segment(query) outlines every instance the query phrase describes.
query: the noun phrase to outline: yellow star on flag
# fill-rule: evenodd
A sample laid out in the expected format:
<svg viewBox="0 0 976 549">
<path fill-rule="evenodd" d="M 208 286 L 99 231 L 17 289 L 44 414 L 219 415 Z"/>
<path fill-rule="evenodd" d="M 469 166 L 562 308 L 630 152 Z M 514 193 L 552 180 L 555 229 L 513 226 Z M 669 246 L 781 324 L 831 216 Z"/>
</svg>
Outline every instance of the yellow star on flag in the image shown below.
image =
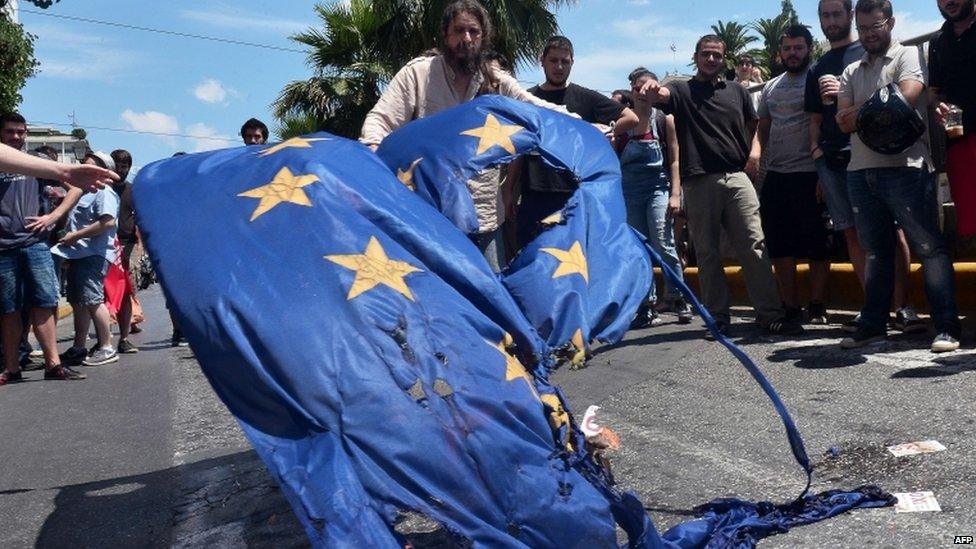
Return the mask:
<svg viewBox="0 0 976 549">
<path fill-rule="evenodd" d="M 325 141 L 330 139 L 324 138 L 309 138 L 295 137 L 266 148 L 257 153 L 260 156 L 269 156 L 287 148 L 312 148 L 311 142 Z"/>
<path fill-rule="evenodd" d="M 346 300 L 351 300 L 359 295 L 368 291 L 379 285 L 384 285 L 400 293 L 410 300 L 415 301 L 414 297 L 403 278 L 409 274 L 423 271 L 405 262 L 390 259 L 378 240 L 374 235 L 369 241 L 363 254 L 335 255 L 325 255 L 325 259 L 356 272 L 355 277 Z"/>
<path fill-rule="evenodd" d="M 462 135 L 478 137 L 479 141 L 476 152 L 479 155 L 496 145 L 501 147 L 511 154 L 516 152 L 515 146 L 510 137 L 525 129 L 517 125 L 502 125 L 492 114 L 488 114 L 484 126 L 468 130 L 461 132 Z"/>
<path fill-rule="evenodd" d="M 310 207 L 312 204 L 303 188 L 319 180 L 315 174 L 300 175 L 296 176 L 285 166 L 277 174 L 270 183 L 238 194 L 239 197 L 258 198 L 260 202 L 250 218 L 252 222 L 279 204 L 285 202 Z"/>
<path fill-rule="evenodd" d="M 412 162 L 406 171 L 398 168 L 397 171 L 397 179 L 408 188 L 412 191 L 416 191 L 416 186 L 413 180 L 413 174 L 416 167 L 424 158 L 418 158 Z"/>
<path fill-rule="evenodd" d="M 512 339 L 510 335 L 506 333 L 502 342 L 494 343 L 490 341 L 485 341 L 491 346 L 500 352 L 506 358 L 506 381 L 512 381 L 520 378 L 524 379 L 526 383 L 534 395 L 538 398 L 538 395 L 534 386 L 533 378 L 527 371 L 518 359 L 507 351 L 507 347 L 512 344 Z"/>
<path fill-rule="evenodd" d="M 552 276 L 553 279 L 563 276 L 567 276 L 573 274 L 580 274 L 588 284 L 588 264 L 579 241 L 577 241 L 567 250 L 563 250 L 556 248 L 541 248 L 542 251 L 551 255 L 561 262 Z"/>
</svg>

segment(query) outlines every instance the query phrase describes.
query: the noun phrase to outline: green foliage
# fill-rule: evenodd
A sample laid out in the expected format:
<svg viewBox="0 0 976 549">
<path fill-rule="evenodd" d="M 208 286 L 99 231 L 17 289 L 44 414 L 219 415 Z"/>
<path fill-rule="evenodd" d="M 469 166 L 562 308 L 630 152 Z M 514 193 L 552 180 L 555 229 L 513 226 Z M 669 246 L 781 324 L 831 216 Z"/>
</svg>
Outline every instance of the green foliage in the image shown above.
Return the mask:
<svg viewBox="0 0 976 549">
<path fill-rule="evenodd" d="M 437 46 L 441 31 L 441 15 L 448 0 L 351 0 L 315 5 L 315 12 L 320 21 L 319 25 L 290 38 L 308 48 L 307 63 L 314 72 L 310 79 L 287 83 L 272 106 L 283 131 L 313 120 L 314 128 L 349 137 L 357 137 L 366 115 L 379 98 L 382 88 L 407 61 Z M 554 15 L 549 10 L 571 0 L 485 0 L 483 3 L 491 16 L 495 29 L 494 49 L 512 65 L 535 61 L 545 40 L 559 30 Z"/>
<path fill-rule="evenodd" d="M 74 128 L 70 133 L 71 136 L 79 140 L 85 140 L 87 137 L 87 131 L 82 128 Z"/>
<path fill-rule="evenodd" d="M 784 71 L 779 58 L 779 42 L 787 27 L 791 24 L 787 14 L 781 14 L 773 18 L 761 18 L 751 24 L 752 30 L 758 34 L 764 47 L 751 52 L 765 79 L 779 75 Z"/>
<path fill-rule="evenodd" d="M 48 8 L 55 3 L 59 2 L 61 0 L 24 0 L 27 2 L 37 7 L 44 9 Z M 4 7 L 7 4 L 7 0 L 0 0 L 0 8 Z"/>
<path fill-rule="evenodd" d="M 287 116 L 279 121 L 279 125 L 274 130 L 275 135 L 277 140 L 284 141 L 291 138 L 318 132 L 323 123 L 314 116 L 310 114 Z"/>
<path fill-rule="evenodd" d="M 35 37 L 25 31 L 20 25 L 16 24 L 0 15 L 0 75 L 0 112 L 7 112 L 15 110 L 22 100 L 20 92 L 27 80 L 37 72 L 38 62 L 35 58 L 33 44 Z"/>
<path fill-rule="evenodd" d="M 735 68 L 737 57 L 752 43 L 758 40 L 755 36 L 748 35 L 749 27 L 735 21 L 724 22 L 720 19 L 717 24 L 711 26 L 713 33 L 718 36 L 725 42 L 726 48 L 726 56 L 725 60 L 727 69 L 732 70 Z"/>
</svg>

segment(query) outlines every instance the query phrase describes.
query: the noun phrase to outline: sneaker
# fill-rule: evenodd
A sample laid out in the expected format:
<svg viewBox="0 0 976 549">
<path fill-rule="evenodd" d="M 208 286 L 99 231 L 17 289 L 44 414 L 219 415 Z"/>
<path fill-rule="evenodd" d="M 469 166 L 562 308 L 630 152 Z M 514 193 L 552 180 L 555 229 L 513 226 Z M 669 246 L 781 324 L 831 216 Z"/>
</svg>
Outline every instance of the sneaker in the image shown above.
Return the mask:
<svg viewBox="0 0 976 549">
<path fill-rule="evenodd" d="M 177 331 L 174 331 L 170 343 L 171 347 L 183 347 L 188 346 L 188 342 L 181 332 Z"/>
<path fill-rule="evenodd" d="M 690 305 L 683 298 L 677 298 L 673 303 L 672 308 L 673 312 L 677 313 L 679 324 L 690 324 L 693 318 L 693 313 Z"/>
<path fill-rule="evenodd" d="M 939 353 L 955 351 L 959 348 L 959 342 L 957 337 L 955 337 L 948 332 L 940 332 L 934 339 L 930 348 L 931 352 L 935 353 Z"/>
<path fill-rule="evenodd" d="M 728 323 L 721 321 L 716 321 L 716 326 L 719 332 L 723 336 L 728 338 L 730 327 Z M 706 341 L 714 341 L 717 339 L 711 330 L 709 330 L 706 324 L 706 332 L 704 337 Z"/>
<path fill-rule="evenodd" d="M 134 345 L 126 339 L 122 339 L 124 340 L 119 341 L 117 348 L 117 352 L 121 354 L 130 354 L 139 352 L 139 348 Z"/>
<path fill-rule="evenodd" d="M 15 372 L 4 371 L 0 373 L 0 386 L 12 383 L 23 382 L 23 375 L 21 371 Z"/>
<path fill-rule="evenodd" d="M 807 315 L 810 324 L 817 325 L 828 325 L 827 311 L 823 303 L 816 303 L 812 302 L 808 304 L 807 311 Z"/>
<path fill-rule="evenodd" d="M 59 355 L 62 365 L 73 366 L 79 365 L 88 357 L 88 350 L 84 348 L 77 348 L 73 346 Z"/>
<path fill-rule="evenodd" d="M 852 321 L 845 322 L 840 326 L 843 332 L 852 334 L 857 332 L 860 327 L 861 319 L 860 313 L 858 313 Z"/>
<path fill-rule="evenodd" d="M 925 321 L 921 320 L 913 308 L 909 306 L 905 306 L 896 311 L 895 319 L 893 325 L 895 329 L 904 333 L 917 333 L 927 330 Z"/>
<path fill-rule="evenodd" d="M 875 342 L 884 341 L 887 336 L 883 330 L 879 332 L 859 327 L 856 332 L 849 337 L 843 339 L 840 343 L 841 348 L 846 349 L 853 349 L 860 348 Z"/>
<path fill-rule="evenodd" d="M 86 374 L 81 373 L 69 366 L 61 364 L 45 370 L 44 377 L 45 380 L 82 380 L 87 378 Z"/>
<path fill-rule="evenodd" d="M 764 333 L 768 335 L 799 335 L 804 333 L 803 326 L 799 320 L 784 317 L 773 321 L 764 328 Z"/>
<path fill-rule="evenodd" d="M 33 349 L 28 355 L 32 358 L 43 358 L 44 354 L 42 349 Z"/>
<path fill-rule="evenodd" d="M 635 318 L 632 322 L 630 326 L 631 329 L 642 329 L 661 325 L 663 322 L 653 305 L 648 305 L 640 307 Z"/>
<path fill-rule="evenodd" d="M 99 366 L 118 361 L 118 352 L 110 346 L 104 347 L 97 350 L 81 363 L 86 366 Z"/>
<path fill-rule="evenodd" d="M 785 321 L 792 322 L 799 324 L 802 324 L 803 316 L 803 312 L 802 308 L 798 307 L 792 307 L 784 306 Z"/>
<path fill-rule="evenodd" d="M 130 327 L 130 333 L 133 334 L 137 334 L 142 332 L 144 330 L 137 324 L 133 323 Z"/>
</svg>

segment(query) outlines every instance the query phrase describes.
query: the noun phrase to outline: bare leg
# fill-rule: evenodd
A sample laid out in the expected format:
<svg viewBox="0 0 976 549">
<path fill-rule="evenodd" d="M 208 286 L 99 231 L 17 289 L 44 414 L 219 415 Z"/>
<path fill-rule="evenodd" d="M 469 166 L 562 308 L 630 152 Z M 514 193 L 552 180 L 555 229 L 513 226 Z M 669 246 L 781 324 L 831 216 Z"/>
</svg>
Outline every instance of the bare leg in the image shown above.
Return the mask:
<svg viewBox="0 0 976 549">
<path fill-rule="evenodd" d="M 910 256 L 909 247 L 904 232 L 901 228 L 897 228 L 896 233 L 896 238 L 895 281 L 894 300 L 896 309 L 904 307 L 909 305 L 909 288 Z"/>
<path fill-rule="evenodd" d="M 118 315 L 117 316 L 119 328 L 119 337 L 120 341 L 128 338 L 131 326 L 132 310 L 132 300 L 130 295 L 126 294 L 123 298 Z"/>
<path fill-rule="evenodd" d="M 87 311 L 92 317 L 96 333 L 99 348 L 106 348 L 112 346 L 110 327 L 111 317 L 107 307 L 104 303 L 87 306 Z"/>
<path fill-rule="evenodd" d="M 48 308 L 33 308 L 30 312 L 35 335 L 44 354 L 45 366 L 48 370 L 60 365 L 60 361 L 57 349 L 56 324 L 56 309 Z"/>
<path fill-rule="evenodd" d="M 7 372 L 16 373 L 20 371 L 18 349 L 22 332 L 22 319 L 20 310 L 15 312 L 3 315 L 0 321 L 0 330 L 2 333 L 4 365 Z"/>
<path fill-rule="evenodd" d="M 799 306 L 799 301 L 796 277 L 796 258 L 788 257 L 772 259 L 777 279 L 779 283 L 780 295 L 781 299 L 787 307 L 794 308 Z"/>
<path fill-rule="evenodd" d="M 810 261 L 811 302 L 816 303 L 824 303 L 829 270 L 829 263 L 826 261 Z"/>
<path fill-rule="evenodd" d="M 76 349 L 86 349 L 88 331 L 91 321 L 91 317 L 86 306 L 78 304 L 72 304 L 73 313 L 74 335 L 73 347 Z"/>
<path fill-rule="evenodd" d="M 860 244 L 860 241 L 855 228 L 852 227 L 844 230 L 845 238 L 849 255 L 854 269 L 862 288 L 864 287 L 865 279 L 864 275 L 865 267 L 865 253 Z"/>
</svg>

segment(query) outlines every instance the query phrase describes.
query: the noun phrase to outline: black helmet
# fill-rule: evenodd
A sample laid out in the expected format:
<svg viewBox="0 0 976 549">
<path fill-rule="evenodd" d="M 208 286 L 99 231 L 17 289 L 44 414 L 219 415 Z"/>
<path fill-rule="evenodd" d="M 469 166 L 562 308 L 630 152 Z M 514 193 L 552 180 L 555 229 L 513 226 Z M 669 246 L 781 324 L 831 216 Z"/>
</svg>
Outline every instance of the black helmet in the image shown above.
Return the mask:
<svg viewBox="0 0 976 549">
<path fill-rule="evenodd" d="M 902 153 L 914 144 L 925 131 L 925 124 L 920 114 L 906 100 L 896 84 L 892 83 L 879 89 L 860 108 L 857 119 L 858 136 L 867 147 L 876 152 L 890 155 Z"/>
</svg>

